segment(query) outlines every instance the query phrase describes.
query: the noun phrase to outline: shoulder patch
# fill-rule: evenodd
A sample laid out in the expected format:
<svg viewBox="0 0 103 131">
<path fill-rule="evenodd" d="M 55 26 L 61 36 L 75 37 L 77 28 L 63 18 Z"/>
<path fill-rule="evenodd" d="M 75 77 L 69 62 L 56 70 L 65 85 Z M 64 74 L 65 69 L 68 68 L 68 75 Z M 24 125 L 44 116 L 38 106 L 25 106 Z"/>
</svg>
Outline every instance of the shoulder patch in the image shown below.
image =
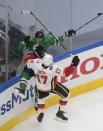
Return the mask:
<svg viewBox="0 0 103 131">
<path fill-rule="evenodd" d="M 61 73 L 61 69 L 59 68 L 57 68 L 56 71 L 56 73 L 60 74 Z"/>
<path fill-rule="evenodd" d="M 31 58 L 30 63 L 33 63 L 35 61 L 32 59 Z"/>
</svg>

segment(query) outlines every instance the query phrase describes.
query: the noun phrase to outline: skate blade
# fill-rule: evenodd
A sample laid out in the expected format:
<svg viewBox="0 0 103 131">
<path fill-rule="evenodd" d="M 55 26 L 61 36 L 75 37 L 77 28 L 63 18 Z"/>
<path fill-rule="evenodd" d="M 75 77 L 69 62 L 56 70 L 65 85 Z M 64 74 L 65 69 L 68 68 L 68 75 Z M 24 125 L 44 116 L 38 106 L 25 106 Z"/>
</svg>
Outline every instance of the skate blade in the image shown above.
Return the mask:
<svg viewBox="0 0 103 131">
<path fill-rule="evenodd" d="M 56 117 L 55 120 L 63 123 L 67 123 L 68 120 L 64 120 L 60 118 Z"/>
</svg>

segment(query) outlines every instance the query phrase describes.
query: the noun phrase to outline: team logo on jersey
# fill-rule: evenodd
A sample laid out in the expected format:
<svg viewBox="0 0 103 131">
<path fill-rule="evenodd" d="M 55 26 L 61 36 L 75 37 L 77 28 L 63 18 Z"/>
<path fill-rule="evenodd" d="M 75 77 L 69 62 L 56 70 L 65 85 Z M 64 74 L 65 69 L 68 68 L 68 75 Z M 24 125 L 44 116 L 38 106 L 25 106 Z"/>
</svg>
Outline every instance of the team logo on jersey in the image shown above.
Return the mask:
<svg viewBox="0 0 103 131">
<path fill-rule="evenodd" d="M 61 69 L 59 68 L 57 68 L 56 71 L 56 73 L 60 74 L 61 73 Z"/>
</svg>

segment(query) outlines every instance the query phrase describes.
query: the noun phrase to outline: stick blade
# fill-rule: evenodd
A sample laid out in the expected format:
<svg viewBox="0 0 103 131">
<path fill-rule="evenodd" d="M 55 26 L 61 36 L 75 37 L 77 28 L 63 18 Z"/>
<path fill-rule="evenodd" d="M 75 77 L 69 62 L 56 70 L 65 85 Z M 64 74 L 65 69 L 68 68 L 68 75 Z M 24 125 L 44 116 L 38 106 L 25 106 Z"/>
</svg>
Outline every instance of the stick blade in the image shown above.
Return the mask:
<svg viewBox="0 0 103 131">
<path fill-rule="evenodd" d="M 29 10 L 23 10 L 22 9 L 21 14 L 30 14 L 32 12 Z"/>
</svg>

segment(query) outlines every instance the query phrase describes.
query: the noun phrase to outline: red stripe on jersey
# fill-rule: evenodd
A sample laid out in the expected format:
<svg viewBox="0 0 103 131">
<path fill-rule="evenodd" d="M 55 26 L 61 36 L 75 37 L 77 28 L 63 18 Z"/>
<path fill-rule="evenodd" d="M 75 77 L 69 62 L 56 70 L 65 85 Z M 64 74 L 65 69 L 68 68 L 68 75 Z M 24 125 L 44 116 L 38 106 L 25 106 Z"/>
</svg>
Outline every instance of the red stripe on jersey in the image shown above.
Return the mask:
<svg viewBox="0 0 103 131">
<path fill-rule="evenodd" d="M 38 108 L 40 109 L 44 109 L 45 108 L 45 104 L 38 104 Z"/>
<path fill-rule="evenodd" d="M 66 105 L 67 103 L 67 101 L 61 101 L 60 99 L 60 103 L 59 101 L 60 105 Z"/>
<path fill-rule="evenodd" d="M 64 71 L 64 75 L 67 77 L 73 73 L 75 71 L 76 67 L 72 66 L 69 66 L 65 68 Z"/>
<path fill-rule="evenodd" d="M 30 54 L 26 57 L 28 58 L 25 58 L 24 62 L 26 63 L 28 60 L 32 59 L 36 59 L 37 58 L 35 54 L 33 53 Z"/>
<path fill-rule="evenodd" d="M 54 76 L 53 83 L 53 89 L 56 88 L 57 78 L 57 76 Z"/>
</svg>

